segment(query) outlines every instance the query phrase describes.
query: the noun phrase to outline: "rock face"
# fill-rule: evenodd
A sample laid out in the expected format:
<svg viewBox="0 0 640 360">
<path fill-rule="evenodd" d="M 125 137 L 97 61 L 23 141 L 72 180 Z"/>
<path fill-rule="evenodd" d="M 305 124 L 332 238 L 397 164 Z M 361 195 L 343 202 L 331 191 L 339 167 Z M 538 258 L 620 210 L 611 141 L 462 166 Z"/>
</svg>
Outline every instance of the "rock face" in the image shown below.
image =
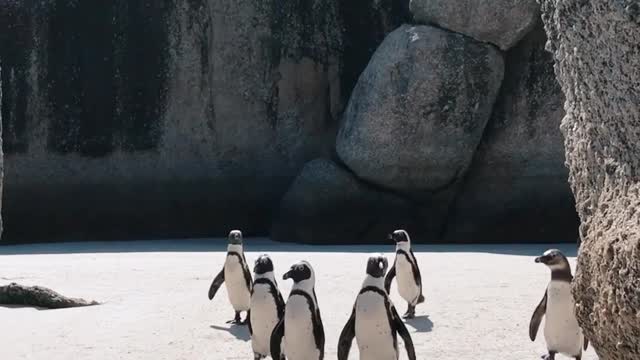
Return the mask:
<svg viewBox="0 0 640 360">
<path fill-rule="evenodd" d="M 577 0 L 541 0 L 543 18 L 549 39 L 549 49 L 554 55 L 557 75 L 566 97 L 566 115 L 561 128 L 565 138 L 566 155 L 570 173 L 569 177 L 581 221 L 580 230 L 582 241 L 573 288 L 577 304 L 577 318 L 601 359 L 614 360 L 640 359 L 640 261 L 640 213 L 637 208 L 640 201 L 640 114 L 638 105 L 640 97 L 640 8 L 637 2 L 608 0 L 589 2 Z"/>
<path fill-rule="evenodd" d="M 565 160 L 562 134 L 559 130 L 561 120 L 564 115 L 564 97 L 554 74 L 552 56 L 543 49 L 547 39 L 540 21 L 534 30 L 506 54 L 504 80 L 494 109 L 463 185 L 456 197 L 456 203 L 450 214 L 444 241 L 468 241 L 474 239 L 482 239 L 495 242 L 512 242 L 517 239 L 524 242 L 563 241 L 576 238 L 578 223 L 573 197 L 567 181 L 568 175 Z"/>
<path fill-rule="evenodd" d="M 207 0 L 185 1 L 110 1 L 99 4 L 50 0 L 4 2 L 0 11 L 0 48 L 3 88 L 7 96 L 2 107 L 7 156 L 6 209 L 7 237 L 16 241 L 65 239 L 171 236 L 203 236 L 226 233 L 230 227 L 241 227 L 248 233 L 268 231 L 270 210 L 306 161 L 332 152 L 342 99 L 340 74 L 342 40 L 340 10 L 336 1 L 249 1 Z"/>
<path fill-rule="evenodd" d="M 410 7 L 413 17 L 418 23 L 431 24 L 472 37 L 477 40 L 494 44 L 504 50 L 511 48 L 531 30 L 539 18 L 539 6 L 535 0 L 411 0 Z"/>
<path fill-rule="evenodd" d="M 403 25 L 387 36 L 360 77 L 345 112 L 337 138 L 337 152 L 342 161 L 360 177 L 371 183 L 405 193 L 432 191 L 447 187 L 466 171 L 492 109 L 503 75 L 503 56 L 491 46 L 477 42 L 467 37 L 432 27 Z"/>
<path fill-rule="evenodd" d="M 3 181 L 4 175 L 4 153 L 2 149 L 2 113 L 0 110 L 0 194 L 2 194 Z M 2 211 L 2 196 L 0 196 L 0 241 L 3 232 Z M 0 106 L 2 103 L 2 70 L 0 66 Z"/>
<path fill-rule="evenodd" d="M 357 179 L 352 173 L 328 159 L 316 159 L 306 164 L 283 198 L 271 234 L 272 238 L 278 241 L 328 244 L 363 243 L 388 243 L 386 235 L 397 228 L 412 228 L 408 221 L 411 217 L 410 207 L 407 201 L 395 196 L 376 191 Z"/>
</svg>

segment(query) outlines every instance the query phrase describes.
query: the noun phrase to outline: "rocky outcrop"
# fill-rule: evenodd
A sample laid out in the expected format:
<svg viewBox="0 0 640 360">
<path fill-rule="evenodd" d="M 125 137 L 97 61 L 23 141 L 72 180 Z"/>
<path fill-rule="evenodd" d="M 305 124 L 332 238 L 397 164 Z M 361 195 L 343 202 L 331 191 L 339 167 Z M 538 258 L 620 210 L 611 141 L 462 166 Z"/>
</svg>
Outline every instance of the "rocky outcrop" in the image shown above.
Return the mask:
<svg viewBox="0 0 640 360">
<path fill-rule="evenodd" d="M 466 171 L 490 114 L 503 76 L 503 56 L 491 46 L 477 42 L 467 37 L 432 27 L 404 25 L 387 36 L 362 74 L 353 92 L 343 118 L 336 142 L 337 153 L 343 162 L 360 177 L 374 184 L 405 193 L 433 191 L 448 186 Z"/>
<path fill-rule="evenodd" d="M 416 22 L 426 24 L 431 24 L 472 37 L 477 40 L 494 44 L 503 50 L 507 50 L 513 46 L 531 30 L 539 18 L 539 6 L 535 0 L 411 0 L 410 9 Z"/>
<path fill-rule="evenodd" d="M 564 97 L 553 72 L 553 58 L 544 49 L 546 38 L 541 21 L 536 28 L 515 47 L 506 54 L 504 80 L 494 109 L 463 185 L 458 193 L 448 220 L 444 241 L 466 241 L 477 238 L 486 239 L 495 242 L 512 242 L 516 239 L 523 242 L 560 241 L 576 238 L 578 226 L 573 197 L 568 184 L 568 171 L 565 165 L 563 139 L 559 129 L 560 121 L 564 115 Z"/>
<path fill-rule="evenodd" d="M 283 198 L 271 232 L 272 238 L 278 241 L 329 244 L 380 243 L 388 243 L 386 235 L 397 228 L 413 228 L 409 222 L 412 217 L 409 203 L 401 198 L 375 190 L 356 178 L 351 172 L 332 161 L 327 159 L 316 159 L 306 164 Z"/>
<path fill-rule="evenodd" d="M 582 241 L 573 288 L 578 320 L 601 359 L 614 360 L 640 359 L 640 265 L 640 213 L 637 208 L 640 201 L 640 114 L 638 106 L 640 97 L 640 49 L 637 42 L 640 37 L 640 8 L 637 2 L 608 0 L 588 2 L 577 0 L 541 0 L 543 20 L 549 40 L 548 47 L 554 56 L 557 76 L 566 97 L 565 114 L 561 128 L 565 138 L 566 157 L 570 172 L 569 178 L 581 220 L 580 231 Z"/>
<path fill-rule="evenodd" d="M 231 227 L 243 228 L 247 234 L 268 232 L 272 210 L 305 162 L 333 152 L 339 116 L 358 76 L 385 35 L 409 18 L 408 0 L 284 1 L 177 0 L 156 2 L 112 0 L 95 5 L 84 2 L 23 0 L 2 2 L 0 12 L 0 61 L 6 70 L 2 77 L 6 97 L 2 107 L 7 168 L 4 215 L 8 221 L 6 241 L 133 237 L 225 235 Z"/>
</svg>

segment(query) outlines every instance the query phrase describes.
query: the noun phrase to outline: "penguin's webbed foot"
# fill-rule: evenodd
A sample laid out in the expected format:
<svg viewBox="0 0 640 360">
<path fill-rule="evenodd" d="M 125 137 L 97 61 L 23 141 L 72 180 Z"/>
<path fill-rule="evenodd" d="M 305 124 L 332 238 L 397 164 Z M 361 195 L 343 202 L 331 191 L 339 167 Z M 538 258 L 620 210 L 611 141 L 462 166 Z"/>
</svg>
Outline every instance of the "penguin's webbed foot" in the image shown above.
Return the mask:
<svg viewBox="0 0 640 360">
<path fill-rule="evenodd" d="M 549 351 L 549 353 L 541 356 L 542 359 L 545 360 L 555 360 L 555 356 L 556 352 L 552 351 Z"/>
<path fill-rule="evenodd" d="M 241 324 L 241 321 L 240 312 L 236 312 L 235 315 L 234 319 L 230 320 L 225 323 L 229 324 Z"/>
<path fill-rule="evenodd" d="M 408 306 L 407 310 L 405 313 L 402 317 L 404 319 L 411 319 L 415 318 L 415 306 L 409 305 Z"/>
</svg>

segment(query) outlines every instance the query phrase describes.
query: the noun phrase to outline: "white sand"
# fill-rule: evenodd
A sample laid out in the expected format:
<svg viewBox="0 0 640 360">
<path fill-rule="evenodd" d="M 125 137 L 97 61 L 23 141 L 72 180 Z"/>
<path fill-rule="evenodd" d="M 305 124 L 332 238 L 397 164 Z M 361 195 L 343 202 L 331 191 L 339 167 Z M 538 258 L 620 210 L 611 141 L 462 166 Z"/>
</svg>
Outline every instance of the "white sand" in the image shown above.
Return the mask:
<svg viewBox="0 0 640 360">
<path fill-rule="evenodd" d="M 43 285 L 69 296 L 106 302 L 100 306 L 59 310 L 38 310 L 31 308 L 0 308 L 0 360 L 26 359 L 51 360 L 90 359 L 253 359 L 246 327 L 230 326 L 224 323 L 234 315 L 223 286 L 212 302 L 208 300 L 207 293 L 211 280 L 220 269 L 224 260 L 225 240 L 186 240 L 122 243 L 86 243 L 0 247 L 0 285 L 13 281 L 28 285 Z M 544 245 L 466 246 L 419 246 L 414 249 L 423 273 L 426 302 L 417 308 L 417 318 L 408 324 L 419 359 L 539 359 L 545 348 L 541 329 L 535 344 L 528 339 L 528 323 L 533 310 L 542 296 L 550 272 L 543 266 L 533 262 L 533 258 L 549 247 Z M 294 261 L 307 258 L 314 266 L 317 278 L 316 288 L 326 333 L 326 359 L 335 359 L 337 340 L 363 279 L 366 258 L 370 252 L 385 251 L 391 263 L 393 246 L 370 246 L 314 247 L 272 243 L 263 239 L 245 239 L 248 260 L 251 264 L 259 253 L 270 252 L 279 278 Z M 406 309 L 393 284 L 392 297 L 401 314 Z M 292 282 L 279 280 L 279 284 L 286 298 Z M 575 257 L 575 246 L 563 245 L 558 247 Z M 597 358 L 590 347 L 583 359 L 592 360 Z M 357 359 L 357 348 L 354 340 L 350 359 Z"/>
</svg>

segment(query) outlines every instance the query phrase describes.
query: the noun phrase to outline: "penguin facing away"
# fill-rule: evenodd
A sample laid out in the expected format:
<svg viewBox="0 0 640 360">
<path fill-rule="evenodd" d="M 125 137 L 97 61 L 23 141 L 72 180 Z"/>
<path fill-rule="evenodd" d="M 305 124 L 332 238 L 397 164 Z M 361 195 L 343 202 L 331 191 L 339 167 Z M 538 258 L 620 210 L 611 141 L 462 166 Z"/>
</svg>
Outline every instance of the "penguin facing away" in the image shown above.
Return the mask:
<svg viewBox="0 0 640 360">
<path fill-rule="evenodd" d="M 235 311 L 234 319 L 226 322 L 236 324 L 246 324 L 248 317 L 248 313 L 244 322 L 241 322 L 240 313 L 244 311 L 248 312 L 250 308 L 250 302 L 252 286 L 252 281 L 251 274 L 244 255 L 243 248 L 242 234 L 240 230 L 232 230 L 229 234 L 228 239 L 227 256 L 223 268 L 214 279 L 210 287 L 208 294 L 209 300 L 212 300 L 216 293 L 224 282 L 226 284 L 228 299 Z"/>
<path fill-rule="evenodd" d="M 280 344 L 283 344 L 285 358 L 291 360 L 324 360 L 325 335 L 315 290 L 315 276 L 314 271 L 309 262 L 303 260 L 292 265 L 289 271 L 284 274 L 283 279 L 292 279 L 294 283 L 286 303 L 284 316 L 274 329 L 271 338 L 271 355 L 273 359 L 281 359 L 283 351 Z"/>
<path fill-rule="evenodd" d="M 274 328 L 284 316 L 285 304 L 282 296 L 278 288 L 274 273 L 274 268 L 272 260 L 268 255 L 264 254 L 259 257 L 255 262 L 254 271 L 255 278 L 251 294 L 250 309 L 247 315 L 249 332 L 251 336 L 251 342 L 255 360 L 260 360 L 270 355 L 270 339 Z M 283 355 L 281 357 L 279 360 L 284 359 Z"/>
<path fill-rule="evenodd" d="M 413 342 L 408 331 L 384 288 L 384 276 L 388 266 L 387 258 L 380 254 L 369 257 L 366 271 L 367 275 L 358 294 L 350 317 L 341 332 L 338 344 L 338 360 L 347 360 L 354 336 L 358 344 L 360 360 L 397 360 L 399 356 L 397 341 L 397 333 L 402 337 L 409 360 L 415 360 L 416 358 Z"/>
<path fill-rule="evenodd" d="M 422 282 L 417 260 L 411 248 L 411 243 L 409 235 L 405 230 L 397 230 L 389 235 L 389 240 L 393 240 L 396 244 L 396 256 L 394 262 L 387 275 L 384 282 L 385 290 L 390 293 L 391 283 L 394 277 L 397 277 L 397 283 L 398 291 L 402 298 L 409 304 L 406 312 L 402 318 L 409 319 L 415 317 L 415 308 L 418 304 L 423 303 L 425 299 L 422 293 Z"/>
<path fill-rule="evenodd" d="M 555 354 L 560 353 L 579 360 L 582 356 L 582 351 L 588 348 L 588 340 L 584 336 L 575 316 L 575 304 L 571 290 L 572 275 L 570 265 L 564 254 L 556 249 L 549 249 L 542 256 L 535 258 L 535 262 L 544 264 L 551 269 L 551 279 L 540 302 L 534 311 L 529 326 L 529 334 L 531 341 L 535 340 L 541 320 L 545 315 L 544 335 L 548 351 L 542 358 L 546 360 L 555 360 Z"/>
</svg>

